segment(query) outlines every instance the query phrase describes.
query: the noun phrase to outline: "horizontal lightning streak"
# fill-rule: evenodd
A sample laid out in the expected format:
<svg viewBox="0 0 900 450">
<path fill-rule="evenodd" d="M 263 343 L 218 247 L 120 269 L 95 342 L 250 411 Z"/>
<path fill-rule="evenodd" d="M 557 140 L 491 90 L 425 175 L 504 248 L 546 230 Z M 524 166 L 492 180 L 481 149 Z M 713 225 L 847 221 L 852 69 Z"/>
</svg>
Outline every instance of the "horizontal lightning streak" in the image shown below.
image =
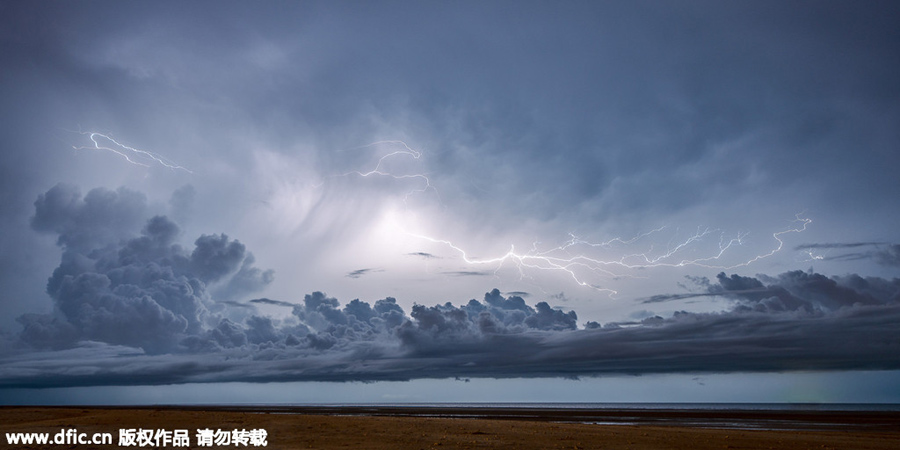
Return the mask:
<svg viewBox="0 0 900 450">
<path fill-rule="evenodd" d="M 653 252 L 653 244 L 647 252 L 626 254 L 616 259 L 600 259 L 578 251 L 579 248 L 610 249 L 615 245 L 629 246 L 663 231 L 665 226 L 642 233 L 628 239 L 617 237 L 598 243 L 586 241 L 571 233 L 569 240 L 559 246 L 543 250 L 539 249 L 539 242 L 533 242 L 530 252 L 517 252 L 513 244 L 505 254 L 490 258 L 473 258 L 467 250 L 451 241 L 408 231 L 400 227 L 402 232 L 413 237 L 446 246 L 456 252 L 466 264 L 495 266 L 495 275 L 507 261 L 514 263 L 523 278 L 528 277 L 527 270 L 559 271 L 569 275 L 578 285 L 615 295 L 617 291 L 586 281 L 579 273 L 586 272 L 601 276 L 617 277 L 630 276 L 619 273 L 614 269 L 629 270 L 669 267 L 682 267 L 691 266 L 723 270 L 728 270 L 749 265 L 778 253 L 785 246 L 782 238 L 786 233 L 802 233 L 812 221 L 798 214 L 793 222 L 796 226 L 771 234 L 776 243 L 772 250 L 735 264 L 718 264 L 733 247 L 742 245 L 748 233 L 739 233 L 734 237 L 728 238 L 718 230 L 698 228 L 691 236 L 677 242 L 670 242 L 664 251 Z M 390 140 L 374 142 L 357 148 L 363 148 L 386 144 L 402 146 L 402 149 L 381 156 L 372 170 L 348 172 L 340 176 L 354 175 L 362 177 L 383 176 L 395 179 L 420 179 L 425 183 L 421 188 L 410 190 L 404 197 L 404 203 L 411 195 L 429 190 L 437 191 L 425 174 L 412 174 L 400 175 L 392 173 L 383 167 L 387 159 L 399 156 L 409 156 L 417 160 L 422 157 L 422 153 L 413 149 L 403 141 Z M 685 258 L 680 256 L 714 234 L 719 236 L 718 249 L 705 256 L 697 258 Z"/>
<path fill-rule="evenodd" d="M 129 163 L 145 167 L 150 167 L 150 165 L 132 159 L 132 156 L 146 158 L 155 162 L 167 168 L 175 170 L 182 170 L 188 173 L 193 173 L 192 171 L 182 166 L 176 164 L 156 153 L 131 147 L 120 143 L 110 136 L 101 133 L 93 132 L 80 132 L 80 134 L 87 135 L 94 145 L 92 147 L 84 146 L 79 147 L 73 146 L 75 150 L 103 150 L 112 152 L 122 157 Z M 97 139 L 104 139 L 115 145 L 116 149 L 102 144 Z"/>
<path fill-rule="evenodd" d="M 710 256 L 691 259 L 684 259 L 670 262 L 677 254 L 716 231 L 707 229 L 697 232 L 668 250 L 656 255 L 641 253 L 626 255 L 618 259 L 606 260 L 594 258 L 584 254 L 571 255 L 567 250 L 580 245 L 591 247 L 609 247 L 612 243 L 631 244 L 644 237 L 662 231 L 664 227 L 647 232 L 626 240 L 618 237 L 602 243 L 590 243 L 570 234 L 571 239 L 561 246 L 542 251 L 537 251 L 537 244 L 533 245 L 531 253 L 516 253 L 514 246 L 504 255 L 486 259 L 471 258 L 465 250 L 450 241 L 412 233 L 407 233 L 412 236 L 435 243 L 443 244 L 458 252 L 466 263 L 472 265 L 497 265 L 495 272 L 507 261 L 514 262 L 522 275 L 524 269 L 548 270 L 565 272 L 579 285 L 614 294 L 615 290 L 589 283 L 577 274 L 575 269 L 580 268 L 598 274 L 617 277 L 622 275 L 614 272 L 609 268 L 639 269 L 692 266 L 722 270 L 728 270 L 749 265 L 762 259 L 770 257 L 782 249 L 784 244 L 782 236 L 787 233 L 798 233 L 806 230 L 812 219 L 798 217 L 794 221 L 798 226 L 777 232 L 772 235 L 777 244 L 773 250 L 736 264 L 727 265 L 711 263 L 721 259 L 729 249 L 736 245 L 741 245 L 746 233 L 730 239 L 720 235 L 719 250 Z M 561 251 L 567 256 L 558 256 Z"/>
</svg>

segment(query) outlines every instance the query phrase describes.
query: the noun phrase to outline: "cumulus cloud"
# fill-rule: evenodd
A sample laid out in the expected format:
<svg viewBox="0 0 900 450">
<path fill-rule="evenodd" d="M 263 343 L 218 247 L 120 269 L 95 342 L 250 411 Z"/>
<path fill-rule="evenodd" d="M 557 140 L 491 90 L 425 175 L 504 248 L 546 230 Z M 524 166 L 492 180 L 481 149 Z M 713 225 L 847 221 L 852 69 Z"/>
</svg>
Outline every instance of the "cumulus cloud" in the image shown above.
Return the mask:
<svg viewBox="0 0 900 450">
<path fill-rule="evenodd" d="M 255 293 L 261 291 L 275 280 L 275 271 L 271 269 L 264 270 L 254 266 L 256 260 L 252 253 L 246 252 L 240 267 L 237 272 L 230 277 L 227 283 L 218 288 L 214 292 L 216 297 L 222 299 L 232 299 L 245 297 L 246 295 Z"/>
<path fill-rule="evenodd" d="M 225 234 L 218 235 L 204 235 L 195 240 L 195 248 L 191 254 L 190 259 L 193 272 L 202 280 L 206 282 L 218 281 L 227 275 L 236 271 L 239 264 L 245 259 L 245 246 L 238 241 L 230 241 Z"/>
<path fill-rule="evenodd" d="M 163 215 L 146 218 L 146 200 L 142 194 L 122 188 L 116 191 L 93 189 L 83 199 L 77 187 L 61 184 L 38 196 L 32 221 L 33 230 L 58 234 L 58 243 L 63 250 L 62 259 L 47 283 L 47 292 L 54 301 L 55 311 L 50 315 L 27 314 L 18 319 L 23 326 L 22 341 L 37 347 L 59 348 L 80 341 L 95 341 L 138 348 L 150 353 L 162 353 L 177 350 L 186 338 L 204 333 L 214 323 L 222 336 L 228 331 L 213 312 L 223 308 L 210 293 L 210 285 L 218 283 L 233 295 L 221 295 L 221 300 L 231 300 L 235 293 L 255 292 L 272 280 L 272 273 L 253 267 L 254 259 L 239 241 L 229 239 L 226 235 L 203 235 L 196 239 L 193 250 L 184 249 L 176 242 L 181 232 L 176 224 Z M 223 338 L 216 334 L 215 342 L 223 342 Z"/>
<path fill-rule="evenodd" d="M 349 380 L 402 380 L 426 377 L 571 377 L 626 373 L 900 369 L 900 280 L 852 275 L 829 277 L 812 272 L 792 271 L 772 276 L 719 273 L 713 281 L 703 277 L 689 278 L 701 291 L 687 294 L 663 295 L 644 300 L 655 302 L 699 296 L 720 296 L 733 302 L 728 310 L 711 313 L 678 312 L 667 318 L 643 311 L 631 322 L 588 322 L 579 329 L 577 312 L 556 308 L 546 301 L 525 302 L 524 293 L 489 291 L 478 301 L 415 304 L 408 313 L 391 296 L 370 303 L 357 298 L 345 303 L 320 291 L 304 295 L 300 303 L 259 297 L 242 303 L 219 291 L 251 292 L 269 283 L 272 273 L 256 268 L 253 256 L 243 244 L 223 234 L 205 234 L 194 240 L 192 249 L 180 246 L 181 229 L 164 215 L 147 218 L 144 197 L 128 190 L 93 190 L 83 197 L 71 186 L 59 185 L 37 198 L 33 229 L 56 234 L 64 255 L 46 285 L 56 309 L 50 314 L 20 315 L 19 347 L 0 356 L 0 386 L 31 387 L 224 381 Z M 290 307 L 290 314 L 279 318 L 257 314 L 254 304 Z M 120 221 L 103 223 L 109 235 L 93 235 L 88 228 L 98 225 L 91 213 Z M 562 300 L 561 293 L 546 300 Z"/>
<path fill-rule="evenodd" d="M 856 276 L 832 277 L 797 271 L 773 276 L 750 277 L 720 274 L 707 293 L 729 297 L 736 303 L 732 309 L 717 313 L 679 312 L 668 318 L 649 316 L 637 322 L 601 324 L 593 321 L 578 330 L 576 313 L 558 310 L 541 301 L 533 307 L 517 296 L 505 297 L 496 289 L 464 304 L 413 305 L 409 315 L 390 297 L 370 303 L 356 299 L 345 304 L 319 291 L 304 296 L 302 305 L 259 298 L 251 302 L 292 306 L 292 318 L 280 321 L 269 317 L 251 316 L 240 324 L 226 318 L 183 341 L 179 349 L 163 354 L 153 354 L 107 340 L 81 341 L 74 348 L 36 353 L 57 355 L 58 361 L 36 356 L 7 358 L 0 372 L 0 383 L 7 386 L 27 386 L 218 381 L 353 380 L 403 380 L 422 377 L 570 377 L 626 373 L 759 371 L 900 368 L 900 335 L 894 325 L 900 318 L 900 280 Z M 45 324 L 54 319 L 40 315 L 27 333 L 32 341 L 48 330 L 76 335 L 82 330 Z M 72 362 L 87 347 L 105 349 L 83 361 Z M 109 353 L 131 369 L 122 370 L 110 361 Z M 84 365 L 84 373 L 71 374 L 71 364 Z M 141 376 L 129 378 L 137 370 Z"/>
<path fill-rule="evenodd" d="M 39 196 L 35 203 L 35 214 L 31 220 L 31 225 L 34 230 L 58 235 L 58 244 L 70 249 L 81 250 L 114 242 L 124 237 L 138 227 L 141 221 L 145 220 L 146 198 L 143 194 L 123 188 L 113 191 L 106 189 L 94 189 L 84 197 L 77 186 L 60 183 Z"/>
</svg>

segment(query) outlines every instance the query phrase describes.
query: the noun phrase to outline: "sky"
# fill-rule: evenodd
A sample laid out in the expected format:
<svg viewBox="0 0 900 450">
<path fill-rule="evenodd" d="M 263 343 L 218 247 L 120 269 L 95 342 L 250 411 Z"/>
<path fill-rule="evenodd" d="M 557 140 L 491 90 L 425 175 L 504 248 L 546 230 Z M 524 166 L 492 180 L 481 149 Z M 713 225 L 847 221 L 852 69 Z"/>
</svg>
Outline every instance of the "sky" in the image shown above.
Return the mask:
<svg viewBox="0 0 900 450">
<path fill-rule="evenodd" d="M 900 124 L 900 4 L 887 1 L 348 2 L 10 2 L 0 3 L 0 398 L 7 403 L 133 403 L 539 401 L 685 402 L 792 401 L 900 403 Z"/>
</svg>

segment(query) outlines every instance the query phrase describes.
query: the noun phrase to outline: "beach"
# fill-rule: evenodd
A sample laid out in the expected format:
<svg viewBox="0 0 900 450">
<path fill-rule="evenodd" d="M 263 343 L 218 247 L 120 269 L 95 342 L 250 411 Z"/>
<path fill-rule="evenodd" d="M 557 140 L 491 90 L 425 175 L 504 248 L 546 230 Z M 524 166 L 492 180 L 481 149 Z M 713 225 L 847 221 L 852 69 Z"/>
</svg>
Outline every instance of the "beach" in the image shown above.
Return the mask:
<svg viewBox="0 0 900 450">
<path fill-rule="evenodd" d="M 0 411 L 0 427 L 5 437 L 4 448 L 55 449 L 119 448 L 120 430 L 188 430 L 190 446 L 186 447 L 160 446 L 166 448 L 251 448 L 255 445 L 230 444 L 209 447 L 198 445 L 198 430 L 237 430 L 246 434 L 253 430 L 264 430 L 266 448 L 310 449 L 615 449 L 900 449 L 900 415 L 896 412 L 830 412 L 660 411 L 636 410 L 606 412 L 608 421 L 598 420 L 602 413 L 565 410 L 540 411 L 510 408 L 476 411 L 470 409 L 397 407 L 393 408 L 286 408 L 246 407 L 225 408 L 189 407 L 2 407 Z M 46 433 L 51 437 L 71 428 L 91 437 L 95 432 L 112 434 L 113 444 L 80 444 L 76 442 L 18 445 L 8 444 L 8 433 Z M 759 429 L 759 423 L 773 423 L 776 429 Z M 740 428 L 743 419 L 754 429 Z M 594 418 L 586 423 L 581 421 L 586 416 Z M 716 417 L 723 418 L 716 427 Z"/>
</svg>

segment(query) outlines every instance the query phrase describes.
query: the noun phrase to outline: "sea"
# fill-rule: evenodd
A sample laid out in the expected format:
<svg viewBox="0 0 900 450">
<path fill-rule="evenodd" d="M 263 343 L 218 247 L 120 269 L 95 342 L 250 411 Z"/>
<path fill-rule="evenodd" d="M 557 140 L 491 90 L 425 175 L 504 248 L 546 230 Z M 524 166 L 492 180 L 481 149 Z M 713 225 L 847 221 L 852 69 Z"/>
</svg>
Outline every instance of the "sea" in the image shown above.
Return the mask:
<svg viewBox="0 0 900 450">
<path fill-rule="evenodd" d="M 579 403 L 563 402 L 557 403 L 539 402 L 535 403 L 521 402 L 451 402 L 417 403 L 412 402 L 384 403 L 307 403 L 285 404 L 278 406 L 297 407 L 338 407 L 361 408 L 384 407 L 395 408 L 508 408 L 512 409 L 523 408 L 548 409 L 603 410 L 730 410 L 795 411 L 889 411 L 900 412 L 900 403 L 750 403 L 652 403 L 648 402 L 598 403 Z"/>
<path fill-rule="evenodd" d="M 855 403 L 342 403 L 338 404 L 302 404 L 213 406 L 214 409 L 235 410 L 265 414 L 298 414 L 477 419 L 545 421 L 599 425 L 654 426 L 675 426 L 726 429 L 820 431 L 844 431 L 859 430 L 900 432 L 900 404 L 876 403 L 859 404 Z M 198 409 L 210 409 L 210 406 L 196 405 Z"/>
</svg>

